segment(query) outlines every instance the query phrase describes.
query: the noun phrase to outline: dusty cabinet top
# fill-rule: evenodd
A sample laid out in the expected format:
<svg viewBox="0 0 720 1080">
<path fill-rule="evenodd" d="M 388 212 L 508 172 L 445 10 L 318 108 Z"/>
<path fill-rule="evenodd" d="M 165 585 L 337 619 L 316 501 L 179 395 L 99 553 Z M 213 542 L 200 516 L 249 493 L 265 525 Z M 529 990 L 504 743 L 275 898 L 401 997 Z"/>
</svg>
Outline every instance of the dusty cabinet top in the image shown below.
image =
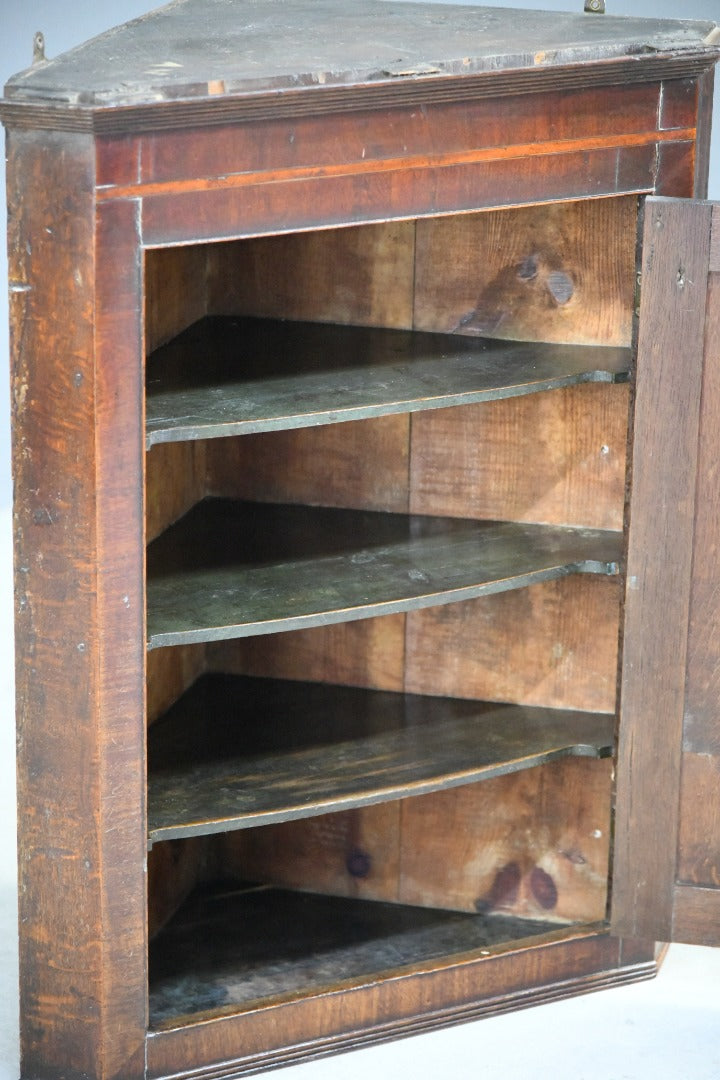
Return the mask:
<svg viewBox="0 0 720 1080">
<path fill-rule="evenodd" d="M 93 113 L 152 107 L 172 103 L 284 92 L 334 89 L 425 80 L 453 79 L 514 73 L 553 72 L 582 64 L 589 83 L 594 70 L 622 62 L 636 82 L 649 61 L 677 64 L 709 64 L 716 58 L 718 33 L 711 22 L 665 20 L 544 12 L 491 7 L 357 0 L 176 0 L 169 4 L 95 38 L 54 59 L 41 61 L 8 80 L 0 115 L 7 123 L 17 122 L 19 108 L 40 107 L 57 118 L 59 107 L 66 115 L 64 126 L 82 127 L 81 117 Z"/>
</svg>

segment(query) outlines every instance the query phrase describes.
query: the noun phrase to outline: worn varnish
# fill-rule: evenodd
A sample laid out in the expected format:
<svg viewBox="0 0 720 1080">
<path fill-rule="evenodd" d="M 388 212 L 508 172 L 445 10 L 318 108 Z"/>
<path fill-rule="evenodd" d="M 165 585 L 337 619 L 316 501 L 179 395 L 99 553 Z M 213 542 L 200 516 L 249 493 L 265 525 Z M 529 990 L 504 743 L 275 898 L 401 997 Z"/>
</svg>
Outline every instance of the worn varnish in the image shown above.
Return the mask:
<svg viewBox="0 0 720 1080">
<path fill-rule="evenodd" d="M 417 9 L 408 20 L 403 10 L 371 1 L 359 12 L 335 0 L 318 9 L 306 0 L 290 0 L 279 12 L 268 12 L 262 0 L 253 0 L 240 9 L 230 9 L 220 0 L 182 0 L 174 5 L 171 18 L 163 9 L 111 31 L 36 70 L 20 74 L 8 84 L 7 97 L 31 97 L 43 89 L 47 98 L 69 103 L 124 105 L 156 102 L 159 92 L 167 100 L 212 94 L 220 87 L 225 94 L 261 89 L 363 82 L 418 75 L 532 67 L 542 49 L 554 66 L 635 56 L 644 52 L 697 54 L 713 23 L 608 18 L 590 23 L 579 15 L 462 7 Z M 261 74 L 254 63 L 254 55 L 262 56 Z"/>
<path fill-rule="evenodd" d="M 239 887 L 230 882 L 194 896 L 151 949 L 150 1022 L 153 1028 L 169 1027 L 193 1013 L 199 1018 L 233 1013 L 266 1000 L 288 999 L 300 992 L 328 990 L 339 981 L 366 980 L 376 973 L 390 974 L 450 955 L 491 950 L 512 941 L 553 931 L 553 925 L 542 921 L 505 917 L 494 918 L 346 899 L 294 894 L 279 889 Z"/>
<path fill-rule="evenodd" d="M 395 695 L 314 684 L 231 679 L 212 676 L 198 683 L 150 733 L 149 842 L 191 835 L 207 834 L 314 815 L 465 784 L 489 777 L 536 766 L 563 756 L 608 756 L 612 750 L 612 724 L 602 715 L 556 712 L 445 699 Z"/>
<path fill-rule="evenodd" d="M 610 531 L 567 529 L 509 523 L 485 523 L 453 519 L 207 499 L 154 542 L 148 550 L 147 617 L 149 648 L 241 637 L 417 609 L 522 587 L 575 573 L 616 575 L 619 571 L 621 534 Z"/>
<path fill-rule="evenodd" d="M 257 320 L 212 320 L 201 323 L 149 359 L 147 389 L 147 445 L 296 428 L 514 397 L 580 383 L 626 381 L 630 360 L 629 349 L 586 349 L 523 343 L 514 345 L 447 335 Z"/>
</svg>

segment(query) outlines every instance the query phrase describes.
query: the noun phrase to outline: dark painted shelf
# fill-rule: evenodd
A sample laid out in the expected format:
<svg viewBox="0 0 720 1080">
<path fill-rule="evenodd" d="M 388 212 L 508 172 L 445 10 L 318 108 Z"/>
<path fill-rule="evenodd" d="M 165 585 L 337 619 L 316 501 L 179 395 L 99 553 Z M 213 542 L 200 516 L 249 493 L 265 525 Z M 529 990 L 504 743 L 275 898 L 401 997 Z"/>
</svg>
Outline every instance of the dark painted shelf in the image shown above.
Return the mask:
<svg viewBox="0 0 720 1080">
<path fill-rule="evenodd" d="M 622 533 L 550 526 L 489 522 L 289 505 L 263 504 L 213 498 L 204 500 L 148 546 L 147 628 L 148 648 L 256 635 L 377 616 L 448 603 L 522 587 L 574 573 L 617 574 L 622 551 Z"/>
<path fill-rule="evenodd" d="M 482 950 L 492 957 L 493 951 L 505 951 L 509 943 L 537 936 L 567 934 L 567 929 L 550 923 L 507 916 L 465 913 L 301 893 L 270 887 L 244 888 L 232 882 L 196 891 L 150 946 L 150 1026 L 156 1030 L 175 1026 L 179 1022 L 240 1012 L 270 1000 L 320 992 L 348 980 L 361 982 L 413 968 L 438 958 Z"/>
<path fill-rule="evenodd" d="M 569 756 L 607 757 L 612 753 L 614 717 L 605 715 L 413 695 L 319 684 L 215 674 L 201 677 L 149 732 L 149 779 L 148 814 L 150 843 L 175 838 L 216 833 L 326 813 L 462 785 Z"/>
<path fill-rule="evenodd" d="M 626 382 L 631 351 L 620 348 L 554 345 L 490 340 L 459 334 L 445 334 L 245 318 L 214 317 L 202 320 L 148 358 L 146 445 L 311 426 L 464 404 L 532 393 L 584 382 Z"/>
</svg>

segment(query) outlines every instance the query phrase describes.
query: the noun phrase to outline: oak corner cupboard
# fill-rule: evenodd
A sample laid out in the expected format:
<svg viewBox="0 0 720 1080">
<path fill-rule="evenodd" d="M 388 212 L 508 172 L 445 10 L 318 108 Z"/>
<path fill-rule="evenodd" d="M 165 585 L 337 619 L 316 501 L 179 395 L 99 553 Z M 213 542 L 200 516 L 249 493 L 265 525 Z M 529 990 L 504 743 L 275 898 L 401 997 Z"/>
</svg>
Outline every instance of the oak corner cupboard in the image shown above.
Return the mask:
<svg viewBox="0 0 720 1080">
<path fill-rule="evenodd" d="M 178 0 L 52 60 L 43 57 L 7 83 L 0 116 L 7 129 L 17 624 L 22 1067 L 24 1080 L 219 1080 L 653 974 L 666 941 L 720 943 L 720 545 L 720 208 L 704 201 L 717 29 L 709 23 L 366 0 Z"/>
</svg>

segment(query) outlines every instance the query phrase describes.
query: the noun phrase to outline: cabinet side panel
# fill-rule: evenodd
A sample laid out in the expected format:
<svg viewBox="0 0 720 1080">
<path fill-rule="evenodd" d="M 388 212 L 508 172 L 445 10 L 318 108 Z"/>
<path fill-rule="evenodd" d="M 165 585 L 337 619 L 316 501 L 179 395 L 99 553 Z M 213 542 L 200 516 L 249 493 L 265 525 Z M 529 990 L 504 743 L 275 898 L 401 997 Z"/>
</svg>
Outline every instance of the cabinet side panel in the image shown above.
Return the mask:
<svg viewBox="0 0 720 1080">
<path fill-rule="evenodd" d="M 695 154 L 695 183 L 694 194 L 696 198 L 706 198 L 707 196 L 713 111 L 713 95 L 715 80 L 715 67 L 713 66 L 701 76 L 697 83 L 697 99 L 698 107 L 696 123 L 697 127 Z"/>
<path fill-rule="evenodd" d="M 504 915 L 558 923 L 599 921 L 605 917 L 610 813 L 610 762 L 573 759 L 445 791 L 353 810 L 228 834 L 221 841 L 223 869 L 245 880 L 265 882 L 337 895 L 383 900 L 429 908 Z"/>
<path fill-rule="evenodd" d="M 671 939 L 673 894 L 676 872 L 678 818 L 695 507 L 695 493 L 711 207 L 685 201 L 648 200 L 644 231 L 642 294 L 638 350 L 621 691 L 621 717 L 618 759 L 613 908 L 613 926 L 617 933 L 666 940 Z"/>
<path fill-rule="evenodd" d="M 146 348 L 148 353 L 167 341 L 207 313 L 207 288 L 209 253 L 206 247 L 192 245 L 187 247 L 151 250 L 146 253 L 145 262 L 146 296 L 145 331 Z"/>
<path fill-rule="evenodd" d="M 149 543 L 206 495 L 207 443 L 202 441 L 160 444 L 152 447 L 146 456 L 146 507 L 145 540 Z M 223 448 L 227 449 L 227 442 L 223 439 Z"/>
<path fill-rule="evenodd" d="M 368 807 L 231 833 L 221 838 L 221 864 L 225 872 L 236 874 L 241 880 L 267 882 L 317 893 L 374 900 L 397 901 L 399 892 L 401 804 L 396 800 Z"/>
<path fill-rule="evenodd" d="M 101 697 L 109 690 L 99 651 L 99 615 L 107 598 L 98 584 L 96 401 L 95 332 L 94 154 L 91 140 L 82 136 L 9 133 L 10 266 L 14 430 L 19 818 L 21 1041 L 24 1076 L 137 1080 L 143 1075 L 144 1013 L 143 983 L 142 916 L 136 924 L 133 904 L 142 904 L 141 860 L 122 870 L 122 882 L 107 874 L 108 840 L 121 865 L 127 855 L 126 840 L 142 836 L 125 818 L 108 828 L 104 799 L 108 789 L 134 775 L 138 787 L 137 762 L 119 737 L 115 756 L 100 768 L 107 745 L 98 719 Z"/>
</svg>

